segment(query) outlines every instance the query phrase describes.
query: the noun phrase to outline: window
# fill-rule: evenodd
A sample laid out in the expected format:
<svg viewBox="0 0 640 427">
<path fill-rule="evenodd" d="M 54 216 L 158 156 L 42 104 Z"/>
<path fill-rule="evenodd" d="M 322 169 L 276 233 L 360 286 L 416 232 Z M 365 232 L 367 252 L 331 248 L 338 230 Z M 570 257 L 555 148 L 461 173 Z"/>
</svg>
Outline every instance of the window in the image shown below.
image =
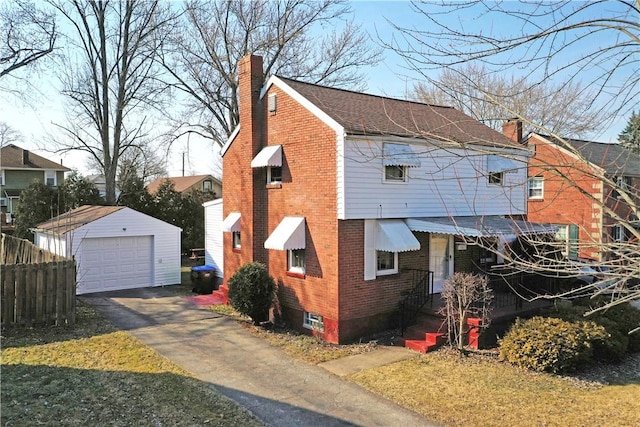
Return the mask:
<svg viewBox="0 0 640 427">
<path fill-rule="evenodd" d="M 615 180 L 617 189 L 619 189 L 623 191 L 627 191 L 632 188 L 632 181 L 631 177 L 627 176 L 622 176 L 618 177 L 615 177 L 614 180 Z M 621 198 L 621 196 L 619 192 L 615 190 L 613 192 L 613 197 L 617 198 Z"/>
<path fill-rule="evenodd" d="M 208 180 L 207 180 L 203 182 L 203 191 L 206 192 L 211 192 L 212 190 L 212 181 Z"/>
<path fill-rule="evenodd" d="M 398 266 L 397 268 L 398 260 L 398 252 L 377 251 L 377 275 L 383 275 L 394 274 L 398 272 Z"/>
<path fill-rule="evenodd" d="M 305 275 L 305 249 L 297 249 L 295 250 L 287 250 L 288 256 L 288 271 L 290 272 Z"/>
<path fill-rule="evenodd" d="M 267 184 L 277 183 L 281 183 L 282 181 L 282 167 L 281 167 L 272 166 L 267 168 Z"/>
<path fill-rule="evenodd" d="M 394 165 L 392 166 L 385 166 L 385 173 L 384 180 L 387 182 L 406 182 L 407 178 L 407 166 Z"/>
<path fill-rule="evenodd" d="M 618 224 L 613 227 L 612 232 L 612 237 L 613 241 L 618 242 L 625 242 L 626 240 L 626 231 L 624 227 L 622 225 Z"/>
<path fill-rule="evenodd" d="M 503 183 L 503 172 L 490 172 L 488 176 L 488 183 L 494 185 L 502 185 Z"/>
<path fill-rule="evenodd" d="M 568 225 L 558 225 L 558 230 L 555 237 L 557 241 L 561 242 L 561 253 L 565 256 L 570 259 L 575 259 L 578 257 L 578 253 L 579 231 L 578 226 L 574 224 Z"/>
<path fill-rule="evenodd" d="M 4 178 L 5 173 L 4 170 L 0 170 L 0 185 L 5 185 L 5 176 Z"/>
<path fill-rule="evenodd" d="M 232 248 L 235 249 L 241 249 L 241 234 L 239 231 L 235 231 L 233 232 L 232 233 Z"/>
<path fill-rule="evenodd" d="M 544 177 L 531 177 L 528 181 L 528 197 L 531 199 L 542 199 L 544 196 Z"/>
<path fill-rule="evenodd" d="M 45 184 L 49 186 L 55 186 L 57 185 L 56 180 L 56 175 L 55 171 L 48 170 L 46 171 L 45 172 Z"/>
<path fill-rule="evenodd" d="M 303 327 L 309 329 L 321 332 L 324 332 L 323 317 L 317 314 L 306 312 L 304 314 Z"/>
</svg>

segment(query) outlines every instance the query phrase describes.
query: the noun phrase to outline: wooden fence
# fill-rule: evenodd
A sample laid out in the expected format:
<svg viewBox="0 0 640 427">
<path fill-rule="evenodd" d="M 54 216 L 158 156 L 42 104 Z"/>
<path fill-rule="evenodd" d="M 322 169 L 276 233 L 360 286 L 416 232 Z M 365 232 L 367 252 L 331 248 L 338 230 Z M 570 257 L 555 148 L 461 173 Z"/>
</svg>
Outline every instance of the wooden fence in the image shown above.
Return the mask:
<svg viewBox="0 0 640 427">
<path fill-rule="evenodd" d="M 76 300 L 76 276 L 75 261 L 67 261 L 33 264 L 24 264 L 4 265 L 0 277 L 0 289 L 2 297 L 1 323 L 5 326 L 24 326 L 71 325 L 75 324 Z"/>
<path fill-rule="evenodd" d="M 76 300 L 76 266 L 74 260 L 61 257 L 39 248 L 28 241 L 3 234 L 0 249 L 0 295 L 2 303 L 0 309 L 0 323 L 4 326 L 25 326 L 70 325 L 75 324 Z"/>
<path fill-rule="evenodd" d="M 25 263 L 25 264 L 60 261 L 69 259 L 38 247 L 28 240 L 17 238 L 13 236 L 2 233 L 0 245 L 0 265 Z"/>
</svg>

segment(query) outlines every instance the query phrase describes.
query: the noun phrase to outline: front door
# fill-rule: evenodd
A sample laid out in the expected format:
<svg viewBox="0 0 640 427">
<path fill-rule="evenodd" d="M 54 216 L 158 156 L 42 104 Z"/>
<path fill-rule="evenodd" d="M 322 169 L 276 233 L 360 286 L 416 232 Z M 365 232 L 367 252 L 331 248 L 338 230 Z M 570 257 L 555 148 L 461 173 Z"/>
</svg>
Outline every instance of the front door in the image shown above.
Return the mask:
<svg viewBox="0 0 640 427">
<path fill-rule="evenodd" d="M 443 284 L 446 279 L 453 274 L 453 240 L 452 236 L 435 234 L 431 234 L 430 239 L 429 252 L 430 256 L 429 263 L 429 270 L 434 271 L 434 293 L 440 293 L 443 288 Z"/>
</svg>

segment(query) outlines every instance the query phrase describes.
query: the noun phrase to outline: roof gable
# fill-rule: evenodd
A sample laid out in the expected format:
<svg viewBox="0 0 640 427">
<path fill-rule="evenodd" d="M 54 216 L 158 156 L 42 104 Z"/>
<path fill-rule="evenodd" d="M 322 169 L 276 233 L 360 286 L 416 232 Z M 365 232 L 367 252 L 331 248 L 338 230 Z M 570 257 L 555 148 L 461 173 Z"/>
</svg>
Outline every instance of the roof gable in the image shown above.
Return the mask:
<svg viewBox="0 0 640 427">
<path fill-rule="evenodd" d="M 59 234 L 64 234 L 83 226 L 89 223 L 105 217 L 113 213 L 127 208 L 123 206 L 109 206 L 83 205 L 40 224 L 35 227 L 35 230 Z"/>
<path fill-rule="evenodd" d="M 2 160 L 2 169 L 35 169 L 63 171 L 66 172 L 72 170 L 68 168 L 31 152 L 23 149 L 13 144 L 9 144 L 0 148 L 0 157 Z"/>
<path fill-rule="evenodd" d="M 607 174 L 613 175 L 640 176 L 640 156 L 628 150 L 619 144 L 611 143 L 604 143 L 592 141 L 565 138 L 564 140 L 568 144 L 588 162 L 593 166 L 603 169 Z M 560 148 L 566 149 L 565 145 L 560 139 L 545 135 L 533 134 Z"/>
<path fill-rule="evenodd" d="M 189 190 L 194 186 L 208 179 L 213 181 L 219 183 L 219 180 L 210 175 L 196 175 L 194 176 L 172 177 L 168 177 L 158 178 L 146 186 L 148 192 L 152 194 L 158 191 L 162 184 L 167 180 L 171 181 L 173 183 L 175 191 L 182 193 Z"/>
</svg>

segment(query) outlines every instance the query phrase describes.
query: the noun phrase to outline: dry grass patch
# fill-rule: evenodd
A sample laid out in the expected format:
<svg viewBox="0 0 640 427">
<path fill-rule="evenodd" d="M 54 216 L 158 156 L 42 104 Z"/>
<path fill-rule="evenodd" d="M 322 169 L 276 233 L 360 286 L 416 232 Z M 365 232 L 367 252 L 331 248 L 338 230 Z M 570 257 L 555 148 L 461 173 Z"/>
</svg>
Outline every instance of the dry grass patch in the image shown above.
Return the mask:
<svg viewBox="0 0 640 427">
<path fill-rule="evenodd" d="M 214 425 L 219 426 L 257 426 L 262 425 L 247 412 L 216 392 L 208 385 L 194 378 L 188 373 L 126 333 L 115 330 L 91 308 L 79 303 L 77 328 L 3 329 L 1 358 L 2 368 L 2 381 L 1 388 L 2 410 L 0 424 L 5 425 L 99 425 L 122 426 L 141 425 L 172 426 Z"/>
<path fill-rule="evenodd" d="M 414 359 L 364 371 L 353 375 L 349 379 L 374 392 L 447 426 L 467 426 L 471 425 L 494 426 L 516 425 L 521 426 L 591 426 L 595 425 L 622 426 L 637 425 L 640 408 L 640 383 L 607 386 L 544 374 L 531 373 L 486 356 L 461 357 L 455 352 L 442 350 Z"/>
<path fill-rule="evenodd" d="M 217 306 L 211 306 L 211 310 L 221 314 L 235 318 L 244 327 L 253 334 L 262 338 L 274 346 L 279 347 L 287 354 L 299 360 L 312 364 L 317 364 L 337 359 L 356 354 L 360 354 L 374 350 L 378 345 L 377 341 L 373 340 L 361 344 L 347 345 L 338 345 L 327 343 L 313 336 L 305 335 L 296 332 L 286 328 L 276 327 L 270 324 L 263 326 L 255 326 L 248 317 L 242 315 L 230 306 L 219 305 Z"/>
</svg>

